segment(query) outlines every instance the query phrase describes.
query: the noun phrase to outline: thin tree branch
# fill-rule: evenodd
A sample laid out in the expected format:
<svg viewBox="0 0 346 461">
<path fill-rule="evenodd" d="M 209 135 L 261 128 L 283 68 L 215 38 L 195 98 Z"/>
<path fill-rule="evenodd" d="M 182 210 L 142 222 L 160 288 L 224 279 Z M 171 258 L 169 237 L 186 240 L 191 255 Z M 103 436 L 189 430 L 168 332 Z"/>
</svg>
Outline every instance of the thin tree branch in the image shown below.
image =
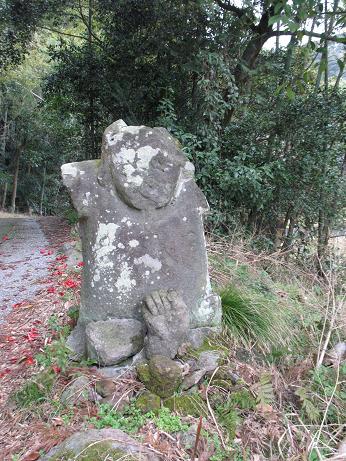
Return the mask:
<svg viewBox="0 0 346 461">
<path fill-rule="evenodd" d="M 235 14 L 240 18 L 242 18 L 245 14 L 246 16 L 246 11 L 243 9 L 239 8 L 234 5 L 227 3 L 227 4 L 223 2 L 220 0 L 215 0 L 218 5 L 223 9 L 229 12 L 231 12 Z"/>
<path fill-rule="evenodd" d="M 46 30 L 57 33 L 61 35 L 69 36 L 70 37 L 77 38 L 85 40 L 87 40 L 87 37 L 84 37 L 82 36 L 69 33 L 60 31 L 60 30 L 55 29 L 44 26 L 37 26 L 38 28 Z"/>
<path fill-rule="evenodd" d="M 226 11 L 233 13 L 240 19 L 241 19 L 245 18 L 247 22 L 248 25 L 252 31 L 257 32 L 257 27 L 249 17 L 248 18 L 247 12 L 245 9 L 239 8 L 234 5 L 227 3 L 227 4 L 220 0 L 215 0 L 219 7 Z"/>
<path fill-rule="evenodd" d="M 346 37 L 330 36 L 326 36 L 323 34 L 312 32 L 305 30 L 299 30 L 295 32 L 285 31 L 277 31 L 273 30 L 270 34 L 270 37 L 274 37 L 278 35 L 281 36 L 290 36 L 301 33 L 306 36 L 323 39 L 329 41 L 331 41 L 339 43 L 346 44 Z"/>
<path fill-rule="evenodd" d="M 100 46 L 100 47 L 104 49 L 103 43 L 102 42 L 97 35 L 95 35 L 93 31 L 92 31 L 88 20 L 85 16 L 82 8 L 81 1 L 79 0 L 79 9 L 80 17 L 82 21 L 87 28 L 89 34 L 97 41 Z"/>
</svg>

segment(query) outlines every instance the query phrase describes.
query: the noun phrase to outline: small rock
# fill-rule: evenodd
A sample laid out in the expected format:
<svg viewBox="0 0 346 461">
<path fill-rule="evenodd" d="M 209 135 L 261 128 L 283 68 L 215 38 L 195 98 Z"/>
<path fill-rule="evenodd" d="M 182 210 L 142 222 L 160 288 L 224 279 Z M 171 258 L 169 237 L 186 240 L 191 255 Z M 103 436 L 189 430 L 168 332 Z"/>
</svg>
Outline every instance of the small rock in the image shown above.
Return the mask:
<svg viewBox="0 0 346 461">
<path fill-rule="evenodd" d="M 134 461 L 159 461 L 160 458 L 119 429 L 99 429 L 94 429 L 83 432 L 77 432 L 52 449 L 45 455 L 41 459 L 41 461 L 72 461 L 76 459 L 83 461 L 89 460 L 96 461 L 102 461 L 106 459 L 112 459 L 112 461 L 130 459 Z"/>
<path fill-rule="evenodd" d="M 232 385 L 236 385 L 241 379 L 241 378 L 237 373 L 233 372 L 231 368 L 226 366 L 223 366 L 218 369 L 214 376 L 214 381 L 217 380 L 227 381 L 231 383 Z M 212 373 L 213 372 L 208 372 L 206 376 L 211 377 Z"/>
<path fill-rule="evenodd" d="M 219 333 L 221 328 L 217 327 L 201 327 L 199 328 L 195 328 L 188 331 L 187 341 L 191 344 L 192 348 L 197 349 L 202 346 L 206 338 L 207 338 L 214 335 Z"/>
<path fill-rule="evenodd" d="M 106 397 L 112 395 L 116 392 L 117 386 L 111 379 L 103 379 L 98 381 L 97 380 L 95 388 L 97 393 L 103 397 Z"/>
<path fill-rule="evenodd" d="M 119 378 L 125 375 L 129 371 L 129 367 L 125 366 L 116 366 L 110 367 L 112 366 L 108 367 L 105 367 L 97 368 L 97 374 L 98 374 L 104 378 L 110 378 L 114 379 Z"/>
<path fill-rule="evenodd" d="M 204 370 L 209 372 L 215 370 L 219 365 L 222 357 L 222 353 L 219 351 L 213 350 L 215 351 L 207 351 L 201 352 L 199 356 L 197 361 L 197 365 L 196 365 L 198 369 Z"/>
<path fill-rule="evenodd" d="M 69 358 L 73 361 L 78 361 L 82 360 L 85 356 L 85 329 L 81 325 L 77 323 L 76 327 L 72 330 L 71 334 L 67 337 L 66 344 L 67 348 L 71 351 Z"/>
<path fill-rule="evenodd" d="M 83 403 L 87 401 L 95 401 L 95 394 L 90 386 L 90 382 L 88 378 L 84 376 L 80 376 L 71 382 L 68 386 L 63 392 L 60 399 L 63 404 L 70 405 L 74 405 L 79 403 Z"/>
<path fill-rule="evenodd" d="M 195 424 L 192 424 L 187 431 L 182 432 L 178 433 L 177 438 L 178 438 L 180 443 L 184 448 L 186 450 L 192 449 L 194 446 L 196 441 L 197 427 L 199 427 Z"/>
<path fill-rule="evenodd" d="M 146 412 L 154 411 L 155 412 L 159 410 L 161 406 L 161 400 L 159 396 L 147 391 L 145 391 L 137 398 L 136 403 L 136 407 L 140 409 L 143 413 L 148 413 Z"/>
<path fill-rule="evenodd" d="M 161 356 L 154 356 L 149 360 L 148 364 L 139 364 L 137 367 L 138 378 L 144 383 L 148 390 L 149 390 L 163 398 L 172 396 L 182 382 L 182 372 L 180 366 L 175 362 L 167 357 Z"/>
<path fill-rule="evenodd" d="M 143 343 L 145 332 L 144 326 L 140 321 L 133 319 L 111 319 L 111 320 L 92 322 L 88 324 L 86 328 L 87 346 L 88 354 L 89 358 L 97 360 L 103 366 L 114 365 L 121 362 L 139 352 L 143 347 Z"/>
<path fill-rule="evenodd" d="M 147 326 L 147 334 L 145 342 L 145 354 L 148 359 L 157 355 L 165 356 L 171 358 L 175 357 L 179 348 L 186 340 L 187 334 L 189 327 L 189 310 L 181 294 L 172 289 L 154 291 L 145 297 L 142 308 L 143 316 Z"/>
<path fill-rule="evenodd" d="M 136 365 L 142 363 L 146 361 L 146 357 L 144 349 L 144 347 L 141 351 L 134 355 L 131 359 L 131 366 L 135 366 Z"/>
<path fill-rule="evenodd" d="M 201 369 L 203 370 L 198 370 L 186 376 L 185 377 L 183 382 L 182 387 L 183 390 L 187 390 L 200 383 L 207 371 L 206 369 Z"/>
<path fill-rule="evenodd" d="M 74 243 L 66 243 L 62 246 L 62 250 L 63 252 L 67 257 L 66 261 L 65 262 L 68 268 L 69 267 L 75 267 L 78 263 L 82 262 L 83 259 L 81 251 L 80 251 L 77 246 L 75 241 Z"/>
<path fill-rule="evenodd" d="M 329 352 L 328 354 L 330 358 L 338 361 L 342 361 L 345 357 L 346 359 L 346 342 L 338 342 Z"/>
<path fill-rule="evenodd" d="M 125 407 L 129 405 L 130 401 L 133 396 L 133 393 L 127 394 L 122 393 L 124 392 L 118 392 L 107 396 L 101 399 L 100 403 L 107 404 L 111 405 L 115 410 L 120 411 Z"/>
</svg>

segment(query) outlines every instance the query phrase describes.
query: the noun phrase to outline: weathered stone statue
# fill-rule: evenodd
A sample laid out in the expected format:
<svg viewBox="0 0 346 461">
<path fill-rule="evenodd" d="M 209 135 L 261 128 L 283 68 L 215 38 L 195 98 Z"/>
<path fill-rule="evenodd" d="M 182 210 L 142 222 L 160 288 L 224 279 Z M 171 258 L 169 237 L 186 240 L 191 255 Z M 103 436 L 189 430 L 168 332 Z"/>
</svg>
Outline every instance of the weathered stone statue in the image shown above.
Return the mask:
<svg viewBox="0 0 346 461">
<path fill-rule="evenodd" d="M 207 327 L 219 326 L 221 315 L 219 298 L 211 290 L 208 273 L 202 215 L 208 208 L 205 198 L 193 180 L 194 167 L 187 159 L 167 130 L 140 126 L 128 126 L 120 119 L 106 129 L 103 138 L 101 159 L 62 165 L 63 180 L 71 195 L 74 206 L 78 212 L 83 253 L 84 268 L 81 298 L 80 316 L 77 327 L 69 341 L 71 347 L 80 355 L 88 354 L 105 365 L 117 363 L 138 352 L 144 346 L 148 357 L 158 353 L 172 357 L 187 336 L 207 332 Z M 104 349 L 111 349 L 110 338 L 114 338 L 114 349 L 119 348 L 119 340 L 123 347 L 118 359 L 115 350 L 110 359 Z"/>
</svg>

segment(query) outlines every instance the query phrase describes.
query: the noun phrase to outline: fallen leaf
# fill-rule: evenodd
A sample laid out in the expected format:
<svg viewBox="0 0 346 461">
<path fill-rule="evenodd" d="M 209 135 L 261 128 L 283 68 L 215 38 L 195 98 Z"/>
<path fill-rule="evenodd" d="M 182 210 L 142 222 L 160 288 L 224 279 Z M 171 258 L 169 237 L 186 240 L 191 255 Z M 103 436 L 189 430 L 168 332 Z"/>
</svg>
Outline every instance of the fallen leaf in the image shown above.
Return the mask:
<svg viewBox="0 0 346 461">
<path fill-rule="evenodd" d="M 39 459 L 41 455 L 40 454 L 38 451 L 33 451 L 23 458 L 22 457 L 22 461 L 35 461 Z"/>
</svg>

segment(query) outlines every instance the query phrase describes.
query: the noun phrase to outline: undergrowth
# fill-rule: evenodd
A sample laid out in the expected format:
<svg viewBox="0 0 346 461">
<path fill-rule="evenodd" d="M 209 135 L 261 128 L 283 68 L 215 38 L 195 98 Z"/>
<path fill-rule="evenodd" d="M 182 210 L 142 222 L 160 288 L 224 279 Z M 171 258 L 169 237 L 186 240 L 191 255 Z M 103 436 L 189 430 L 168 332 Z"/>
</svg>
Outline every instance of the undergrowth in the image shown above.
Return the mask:
<svg viewBox="0 0 346 461">
<path fill-rule="evenodd" d="M 342 460 L 335 455 L 345 435 L 346 391 L 346 363 L 328 356 L 334 345 L 346 337 L 342 319 L 343 291 L 336 270 L 322 280 L 293 262 L 264 254 L 254 254 L 245 246 L 218 240 L 209 243 L 209 254 L 212 283 L 221 296 L 223 312 L 223 331 L 201 349 L 222 351 L 223 361 L 219 371 L 192 388 L 191 393 L 178 396 L 196 395 L 207 410 L 202 416 L 201 431 L 198 439 L 196 429 L 200 421 L 197 414 L 184 413 L 183 407 L 176 406 L 174 412 L 165 406 L 155 411 L 142 412 L 136 405 L 136 399 L 144 389 L 133 376 L 118 380 L 117 396 L 131 396 L 130 403 L 119 410 L 106 403 L 97 404 L 89 402 L 84 406 L 67 407 L 61 404 L 57 390 L 65 388 L 71 377 L 73 368 L 69 360 L 65 340 L 68 329 L 61 325 L 58 317 L 52 316 L 49 322 L 49 329 L 56 334 L 52 344 L 46 346 L 36 358 L 40 370 L 34 378 L 13 395 L 18 406 L 33 414 L 40 407 L 45 408 L 45 425 L 58 423 L 65 429 L 73 425 L 77 430 L 92 426 L 98 429 L 110 427 L 122 430 L 152 446 L 168 461 L 191 460 L 196 447 L 196 459 L 215 461 L 304 461 Z M 190 365 L 202 350 L 197 350 L 195 354 L 188 352 L 180 359 Z M 72 320 L 76 320 L 79 310 L 73 309 Z M 77 365 L 78 370 L 91 364 L 86 362 Z M 232 378 L 222 373 L 223 368 L 231 372 Z M 189 433 L 188 444 L 182 437 Z M 47 384 L 40 382 L 49 376 Z"/>
</svg>

